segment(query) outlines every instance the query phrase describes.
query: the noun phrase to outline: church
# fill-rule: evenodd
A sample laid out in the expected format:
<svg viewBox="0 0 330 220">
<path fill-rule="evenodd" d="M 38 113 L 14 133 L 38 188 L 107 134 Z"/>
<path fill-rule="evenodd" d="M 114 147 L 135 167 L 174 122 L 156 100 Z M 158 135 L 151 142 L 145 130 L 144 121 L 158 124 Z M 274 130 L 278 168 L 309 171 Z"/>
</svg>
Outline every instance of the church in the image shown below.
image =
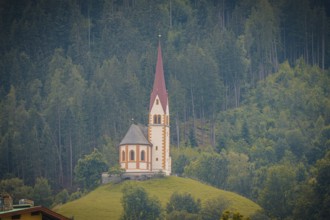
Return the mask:
<svg viewBox="0 0 330 220">
<path fill-rule="evenodd" d="M 169 109 L 168 94 L 166 89 L 163 66 L 161 46 L 159 41 L 157 59 L 153 89 L 150 96 L 149 112 L 148 117 L 148 125 L 146 126 L 134 124 L 131 125 L 126 134 L 119 145 L 119 162 L 121 168 L 125 169 L 125 175 L 136 176 L 145 175 L 150 176 L 156 173 L 162 172 L 166 175 L 171 175 L 170 140 L 170 126 Z"/>
</svg>

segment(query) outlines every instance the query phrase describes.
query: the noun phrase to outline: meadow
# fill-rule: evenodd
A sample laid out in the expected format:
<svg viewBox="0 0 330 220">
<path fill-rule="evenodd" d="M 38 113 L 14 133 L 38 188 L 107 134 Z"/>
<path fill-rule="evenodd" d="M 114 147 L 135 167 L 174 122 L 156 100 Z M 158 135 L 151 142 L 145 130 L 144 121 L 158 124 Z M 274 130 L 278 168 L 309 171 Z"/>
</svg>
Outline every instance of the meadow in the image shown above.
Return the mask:
<svg viewBox="0 0 330 220">
<path fill-rule="evenodd" d="M 75 219 L 82 220 L 87 220 L 92 219 L 96 220 L 101 219 L 119 219 L 123 210 L 121 202 L 122 193 L 121 191 L 123 186 L 128 183 L 143 187 L 151 197 L 155 196 L 159 199 L 164 209 L 173 192 L 189 193 L 196 199 L 201 199 L 202 205 L 209 199 L 220 197 L 229 203 L 229 210 L 241 212 L 244 216 L 249 216 L 253 214 L 258 210 L 261 210 L 261 207 L 252 201 L 235 193 L 218 189 L 213 187 L 191 179 L 172 176 L 163 178 L 144 181 L 128 181 L 118 184 L 107 184 L 101 186 L 84 196 L 76 200 L 54 208 L 54 210 L 66 216 L 70 217 L 74 216 Z"/>
</svg>

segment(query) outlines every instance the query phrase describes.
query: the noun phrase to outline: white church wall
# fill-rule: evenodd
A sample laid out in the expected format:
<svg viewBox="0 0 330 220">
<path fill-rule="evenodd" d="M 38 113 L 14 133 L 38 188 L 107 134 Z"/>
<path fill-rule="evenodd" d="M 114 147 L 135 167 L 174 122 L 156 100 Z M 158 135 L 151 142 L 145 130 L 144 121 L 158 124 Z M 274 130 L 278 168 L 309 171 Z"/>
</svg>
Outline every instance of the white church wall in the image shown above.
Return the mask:
<svg viewBox="0 0 330 220">
<path fill-rule="evenodd" d="M 153 149 L 152 161 L 153 165 L 152 166 L 152 171 L 165 170 L 163 169 L 168 170 L 168 166 L 169 148 L 169 132 L 168 121 L 169 119 L 168 114 L 169 110 L 167 105 L 166 108 L 166 115 L 165 113 L 160 102 L 158 95 L 157 95 L 153 104 L 152 108 L 150 112 L 149 127 L 150 125 L 150 140 L 153 144 L 152 151 Z M 153 119 L 154 115 L 160 115 L 161 117 L 161 123 L 159 124 L 154 124 L 154 123 Z M 165 163 L 165 167 L 163 167 L 163 163 Z M 166 148 L 165 150 L 163 149 Z M 162 161 L 165 160 L 164 162 Z"/>
<path fill-rule="evenodd" d="M 128 168 L 126 171 L 129 171 L 130 169 L 134 169 L 135 171 L 136 167 L 136 163 L 134 162 L 128 162 L 127 166 L 128 165 L 127 169 Z"/>
<path fill-rule="evenodd" d="M 150 171 L 151 167 L 151 163 L 152 157 L 151 147 L 148 145 L 124 145 L 120 147 L 121 156 L 120 161 L 121 168 L 123 168 L 128 172 Z M 122 154 L 123 150 L 125 153 L 125 161 L 122 161 Z M 135 152 L 134 153 L 134 160 L 131 160 L 131 151 Z M 144 161 L 141 157 L 142 155 L 141 154 L 143 150 L 144 152 Z"/>
</svg>

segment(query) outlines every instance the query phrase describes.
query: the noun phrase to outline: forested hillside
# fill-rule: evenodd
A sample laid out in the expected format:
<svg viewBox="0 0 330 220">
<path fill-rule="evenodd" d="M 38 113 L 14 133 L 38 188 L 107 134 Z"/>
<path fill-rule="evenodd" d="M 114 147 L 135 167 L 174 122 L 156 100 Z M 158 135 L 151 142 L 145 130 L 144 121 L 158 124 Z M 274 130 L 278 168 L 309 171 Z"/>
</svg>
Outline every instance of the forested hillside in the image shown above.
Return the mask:
<svg viewBox="0 0 330 220">
<path fill-rule="evenodd" d="M 118 163 L 117 146 L 132 121 L 147 124 L 148 102 L 154 76 L 158 40 L 162 45 L 165 76 L 170 98 L 171 120 L 171 140 L 173 152 L 173 171 L 205 181 L 215 186 L 235 191 L 255 200 L 272 215 L 281 218 L 294 215 L 320 217 L 329 216 L 329 183 L 329 161 L 330 117 L 329 87 L 330 83 L 330 4 L 325 0 L 118 0 L 1 0 L 0 8 L 0 179 L 18 177 L 28 185 L 34 185 L 38 177 L 47 178 L 55 193 L 64 188 L 75 189 L 74 169 L 79 159 L 97 149 L 103 154 L 110 168 Z M 283 207 L 274 207 L 273 201 L 283 200 Z M 282 184 L 283 188 L 272 188 Z"/>
<path fill-rule="evenodd" d="M 279 71 L 269 76 L 264 81 L 260 81 L 251 94 L 247 97 L 241 107 L 219 112 L 216 122 L 217 145 L 211 148 L 205 147 L 194 148 L 188 147 L 177 148 L 173 150 L 173 172 L 198 179 L 220 188 L 237 192 L 256 201 L 265 208 L 269 215 L 281 219 L 289 216 L 295 219 L 326 219 L 330 210 L 328 200 L 330 190 L 329 186 L 330 180 L 330 128 L 329 124 L 330 114 L 330 77 L 329 72 L 323 72 L 319 68 L 306 65 L 303 60 L 298 60 L 294 69 L 286 62 L 279 66 Z"/>
</svg>

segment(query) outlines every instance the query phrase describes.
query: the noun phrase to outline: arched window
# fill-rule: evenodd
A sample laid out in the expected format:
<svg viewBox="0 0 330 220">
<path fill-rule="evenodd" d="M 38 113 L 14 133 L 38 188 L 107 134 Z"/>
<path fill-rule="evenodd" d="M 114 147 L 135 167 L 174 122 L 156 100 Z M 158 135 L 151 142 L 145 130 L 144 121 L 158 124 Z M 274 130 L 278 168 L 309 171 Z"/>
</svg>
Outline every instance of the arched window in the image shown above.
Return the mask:
<svg viewBox="0 0 330 220">
<path fill-rule="evenodd" d="M 153 123 L 156 124 L 161 124 L 161 115 L 154 115 L 153 118 Z"/>
<path fill-rule="evenodd" d="M 159 103 L 159 100 L 157 98 L 156 100 L 156 105 L 160 104 Z"/>
<path fill-rule="evenodd" d="M 135 153 L 132 149 L 130 152 L 130 160 L 133 161 L 135 160 Z"/>
<path fill-rule="evenodd" d="M 158 150 L 158 146 L 155 147 L 156 151 Z"/>
<path fill-rule="evenodd" d="M 122 151 L 122 161 L 125 161 L 125 151 Z"/>
<path fill-rule="evenodd" d="M 141 160 L 141 161 L 145 161 L 145 151 L 143 149 L 141 152 L 141 158 L 140 156 Z"/>
</svg>

